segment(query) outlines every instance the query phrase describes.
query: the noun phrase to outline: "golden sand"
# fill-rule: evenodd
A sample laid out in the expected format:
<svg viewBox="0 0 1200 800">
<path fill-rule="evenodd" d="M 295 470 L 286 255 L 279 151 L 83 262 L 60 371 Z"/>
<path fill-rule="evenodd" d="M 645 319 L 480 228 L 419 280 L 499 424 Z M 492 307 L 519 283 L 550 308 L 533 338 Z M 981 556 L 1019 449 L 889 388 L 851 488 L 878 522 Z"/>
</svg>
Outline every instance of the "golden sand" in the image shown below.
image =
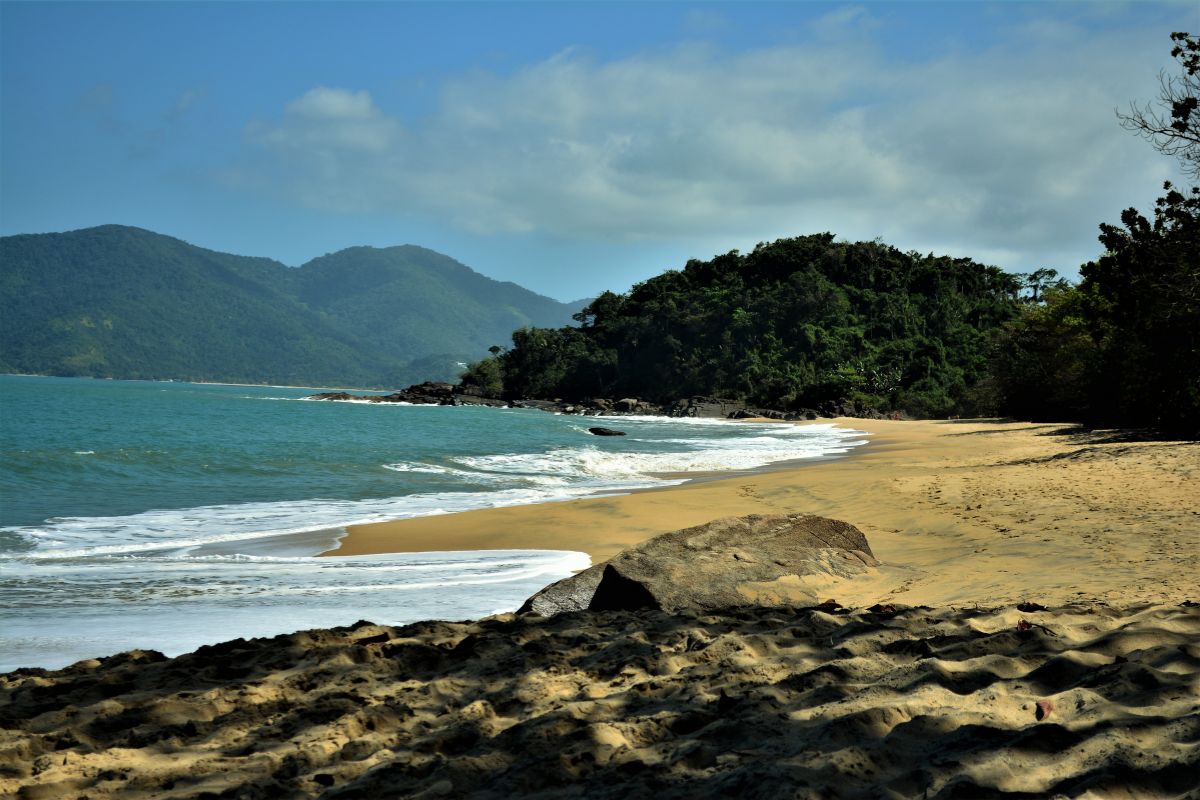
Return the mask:
<svg viewBox="0 0 1200 800">
<path fill-rule="evenodd" d="M 580 550 L 599 561 L 655 535 L 726 516 L 756 513 L 811 513 L 847 521 L 862 529 L 882 566 L 874 579 L 831 584 L 828 592 L 845 605 L 863 607 L 878 602 L 934 605 L 1005 604 L 1032 597 L 1045 604 L 1100 601 L 1109 603 L 1182 601 L 1195 593 L 1196 554 L 1200 554 L 1200 442 L 1125 441 L 1103 432 L 1089 434 L 1069 425 L 959 421 L 887 421 L 840 419 L 835 423 L 868 432 L 870 442 L 846 457 L 621 496 L 477 511 L 352 527 L 333 556 L 402 551 L 514 548 Z"/>
</svg>

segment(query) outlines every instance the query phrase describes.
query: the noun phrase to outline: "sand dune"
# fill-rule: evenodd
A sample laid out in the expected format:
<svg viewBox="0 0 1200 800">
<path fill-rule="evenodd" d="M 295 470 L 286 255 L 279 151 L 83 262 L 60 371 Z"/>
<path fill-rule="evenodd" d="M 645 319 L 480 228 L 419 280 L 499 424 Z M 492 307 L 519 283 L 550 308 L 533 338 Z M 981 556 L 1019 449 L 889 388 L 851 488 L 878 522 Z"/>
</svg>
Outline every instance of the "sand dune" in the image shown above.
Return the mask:
<svg viewBox="0 0 1200 800">
<path fill-rule="evenodd" d="M 1048 611 L 888 608 L 840 614 L 793 608 L 750 609 L 722 614 L 660 612 L 505 616 L 467 623 L 426 622 L 395 629 L 368 625 L 208 647 L 172 660 L 138 652 L 53 673 L 24 672 L 0 678 L 3 765 L 0 794 L 21 798 L 564 797 L 944 798 L 1078 796 L 1136 798 L 1195 797 L 1200 780 L 1200 607 L 1156 605 L 1127 610 L 1077 607 Z"/>
</svg>

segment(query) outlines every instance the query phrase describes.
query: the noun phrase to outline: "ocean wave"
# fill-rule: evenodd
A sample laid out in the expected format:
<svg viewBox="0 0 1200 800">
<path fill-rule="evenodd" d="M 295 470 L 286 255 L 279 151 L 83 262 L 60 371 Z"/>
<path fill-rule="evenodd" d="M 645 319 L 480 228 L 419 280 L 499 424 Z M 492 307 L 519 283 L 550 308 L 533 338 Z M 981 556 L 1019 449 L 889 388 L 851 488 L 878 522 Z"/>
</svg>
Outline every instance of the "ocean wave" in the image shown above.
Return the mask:
<svg viewBox="0 0 1200 800">
<path fill-rule="evenodd" d="M 359 398 L 341 399 L 334 399 L 307 397 L 299 398 L 263 398 L 266 399 L 280 399 L 297 400 L 307 402 L 313 402 L 368 405 L 375 406 L 387 406 L 414 407 L 428 404 L 414 404 L 406 401 L 386 402 L 382 402 Z"/>
<path fill-rule="evenodd" d="M 595 493 L 591 487 L 553 486 L 542 488 L 519 488 L 477 492 L 444 492 L 361 500 L 317 500 L 206 506 L 184 509 L 154 510 L 126 516 L 53 518 L 42 526 L 7 527 L 0 530 L 17 535 L 35 547 L 32 551 L 3 556 L 30 560 L 91 558 L 104 555 L 178 553 L 201 547 L 222 546 L 225 550 L 272 537 L 286 537 L 376 522 L 480 509 L 566 500 Z M 635 486 L 612 486 L 613 492 Z"/>
<path fill-rule="evenodd" d="M 529 476 L 556 476 L 583 481 L 592 480 L 652 480 L 655 475 L 667 473 L 711 472 L 734 471 L 759 468 L 773 463 L 843 453 L 865 442 L 848 436 L 829 440 L 800 442 L 770 437 L 754 437 L 723 442 L 711 440 L 676 440 L 677 443 L 689 445 L 689 449 L 670 452 L 621 452 L 592 446 L 556 449 L 544 454 L 506 454 L 457 458 L 456 462 L 478 471 Z"/>
<path fill-rule="evenodd" d="M 541 451 L 441 457 L 438 461 L 398 460 L 379 465 L 384 469 L 413 475 L 417 492 L 396 496 L 356 499 L 319 498 L 271 502 L 248 502 L 175 509 L 155 509 L 123 516 L 78 516 L 53 518 L 40 525 L 0 528 L 0 532 L 17 536 L 33 549 L 2 557 L 37 560 L 209 553 L 266 553 L 278 543 L 287 556 L 306 546 L 305 556 L 330 547 L 346 526 L 480 509 L 558 501 L 682 483 L 687 473 L 749 470 L 779 462 L 845 452 L 863 442 L 863 432 L 827 424 L 802 426 L 654 417 L 622 417 L 630 436 L 575 446 L 560 446 Z M 439 479 L 427 481 L 427 491 L 420 491 L 422 476 Z M 328 532 L 320 542 L 312 534 Z"/>
</svg>

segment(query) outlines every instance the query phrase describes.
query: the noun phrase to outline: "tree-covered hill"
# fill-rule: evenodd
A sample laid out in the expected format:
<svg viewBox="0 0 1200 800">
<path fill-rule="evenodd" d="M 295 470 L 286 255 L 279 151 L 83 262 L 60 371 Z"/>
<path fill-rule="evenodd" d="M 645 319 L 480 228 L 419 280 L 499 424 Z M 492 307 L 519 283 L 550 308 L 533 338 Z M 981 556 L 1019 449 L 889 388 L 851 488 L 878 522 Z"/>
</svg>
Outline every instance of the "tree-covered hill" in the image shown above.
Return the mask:
<svg viewBox="0 0 1200 800">
<path fill-rule="evenodd" d="M 407 245 L 388 248 L 354 247 L 312 260 L 293 273 L 295 295 L 311 309 L 319 311 L 339 328 L 372 343 L 391 357 L 408 361 L 414 354 L 453 353 L 481 354 L 498 341 L 507 341 L 513 330 L 528 326 L 554 326 L 567 323 L 582 304 L 570 306 L 532 292 L 513 283 L 496 281 L 481 275 L 449 257 L 418 246 Z"/>
<path fill-rule="evenodd" d="M 604 293 L 578 315 L 581 328 L 517 330 L 510 350 L 473 365 L 467 380 L 512 396 L 585 398 L 633 396 L 661 401 L 693 395 L 718 395 L 776 408 L 811 406 L 845 398 L 879 408 L 900 408 L 915 414 L 939 416 L 976 410 L 975 389 L 988 372 L 991 333 L 1016 313 L 1020 278 L 967 259 L 905 253 L 880 243 L 840 243 L 827 233 L 763 243 L 747 254 L 732 252 L 707 261 L 692 260 L 681 270 L 667 272 L 638 285 L 626 294 Z"/>
<path fill-rule="evenodd" d="M 112 225 L 64 233 L 0 237 L 0 371 L 126 378 L 158 378 L 330 385 L 391 386 L 422 379 L 454 377 L 457 362 L 476 358 L 519 325 L 567 323 L 574 307 L 483 276 L 445 256 L 418 247 L 352 248 L 293 269 L 273 260 L 220 253 L 137 228 Z"/>
</svg>

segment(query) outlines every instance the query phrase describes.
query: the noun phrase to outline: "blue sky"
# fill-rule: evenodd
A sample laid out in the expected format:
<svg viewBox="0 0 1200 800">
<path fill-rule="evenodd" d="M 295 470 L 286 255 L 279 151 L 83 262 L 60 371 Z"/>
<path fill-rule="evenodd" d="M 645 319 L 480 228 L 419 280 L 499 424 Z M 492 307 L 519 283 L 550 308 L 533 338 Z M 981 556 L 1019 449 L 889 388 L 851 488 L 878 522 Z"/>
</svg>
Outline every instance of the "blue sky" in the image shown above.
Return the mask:
<svg viewBox="0 0 1200 800">
<path fill-rule="evenodd" d="M 1176 165 L 1118 126 L 1113 110 L 1156 97 L 1158 70 L 1171 68 L 1169 32 L 1200 31 L 1200 7 L 1193 3 L 437 3 L 0 3 L 0 234 L 67 230 L 107 223 L 133 224 L 226 252 L 272 257 L 293 265 L 348 246 L 417 243 L 446 253 L 482 272 L 564 300 L 620 289 L 687 261 L 777 238 L 829 230 L 848 240 L 882 239 L 901 248 L 966 256 L 1018 272 L 1050 265 L 1074 276 L 1080 263 L 1098 255 L 1097 226 L 1132 204 L 1148 211 L 1164 179 L 1179 179 Z"/>
</svg>

